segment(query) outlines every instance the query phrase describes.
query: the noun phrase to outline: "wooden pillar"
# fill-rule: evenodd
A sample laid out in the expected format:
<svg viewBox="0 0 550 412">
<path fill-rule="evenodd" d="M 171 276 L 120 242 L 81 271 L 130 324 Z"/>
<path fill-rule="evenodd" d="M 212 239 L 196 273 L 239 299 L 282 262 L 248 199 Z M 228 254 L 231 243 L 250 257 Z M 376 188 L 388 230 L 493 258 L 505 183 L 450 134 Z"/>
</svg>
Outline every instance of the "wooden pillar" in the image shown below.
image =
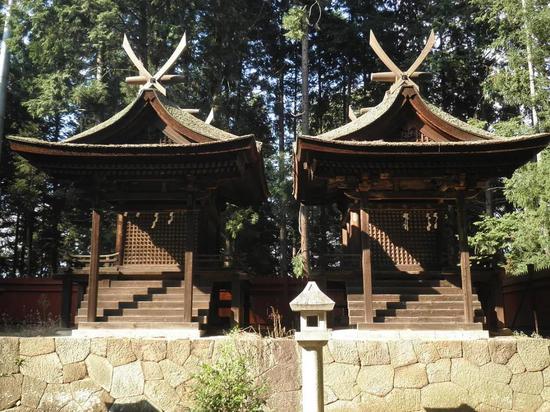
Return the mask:
<svg viewBox="0 0 550 412">
<path fill-rule="evenodd" d="M 367 199 L 364 195 L 361 197 L 360 212 L 361 246 L 361 254 L 362 258 L 361 261 L 363 284 L 365 323 L 373 323 L 372 289 L 372 274 L 371 249 L 369 227 L 369 215 L 367 209 Z"/>
<path fill-rule="evenodd" d="M 118 253 L 117 263 L 120 267 L 123 263 L 124 246 L 125 226 L 125 219 L 123 213 L 117 213 L 116 231 L 115 252 Z"/>
<path fill-rule="evenodd" d="M 464 301 L 464 323 L 473 323 L 474 319 L 473 315 L 472 296 L 472 288 L 471 275 L 470 260 L 467 236 L 467 231 L 464 205 L 465 201 L 464 192 L 459 191 L 456 201 L 457 201 L 457 224 L 459 239 L 460 265 L 463 297 Z"/>
<path fill-rule="evenodd" d="M 360 214 L 359 210 L 355 209 L 350 209 L 350 218 L 349 247 L 349 253 L 361 253 L 362 247 L 361 225 L 360 218 Z"/>
<path fill-rule="evenodd" d="M 194 258 L 197 234 L 197 219 L 198 215 L 197 211 L 189 210 L 184 213 L 185 218 L 184 263 L 184 322 L 192 322 L 193 300 L 193 276 Z"/>
<path fill-rule="evenodd" d="M 87 321 L 90 322 L 95 322 L 97 314 L 98 286 L 99 265 L 100 243 L 100 235 L 101 215 L 99 211 L 93 208 L 92 213 L 91 246 L 88 286 L 88 298 Z"/>
</svg>

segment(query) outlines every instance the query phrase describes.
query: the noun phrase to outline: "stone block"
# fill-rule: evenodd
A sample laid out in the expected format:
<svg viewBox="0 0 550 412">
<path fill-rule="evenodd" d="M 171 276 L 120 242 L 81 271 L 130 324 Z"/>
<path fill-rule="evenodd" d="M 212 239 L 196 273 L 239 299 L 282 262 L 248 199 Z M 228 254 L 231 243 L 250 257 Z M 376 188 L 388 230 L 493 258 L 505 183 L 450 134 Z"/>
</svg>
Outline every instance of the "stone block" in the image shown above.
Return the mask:
<svg viewBox="0 0 550 412">
<path fill-rule="evenodd" d="M 67 337 L 60 337 L 55 339 L 56 351 L 63 365 L 73 363 L 84 361 L 90 352 L 90 339 Z"/>
<path fill-rule="evenodd" d="M 512 373 L 509 368 L 501 364 L 491 362 L 485 365 L 480 368 L 480 375 L 482 379 L 498 382 L 506 384 L 510 383 L 512 377 Z"/>
<path fill-rule="evenodd" d="M 191 341 L 191 354 L 204 362 L 211 358 L 213 353 L 214 345 L 214 341 L 212 340 L 200 339 L 202 340 L 195 340 Z"/>
<path fill-rule="evenodd" d="M 512 407 L 513 395 L 512 390 L 509 385 L 502 383 L 486 380 L 480 380 L 473 388 L 470 393 L 475 396 L 475 399 L 485 404 L 502 409 L 511 409 Z"/>
<path fill-rule="evenodd" d="M 468 341 L 463 341 L 462 345 L 463 349 L 463 358 L 478 366 L 482 366 L 490 362 L 491 358 L 489 353 L 488 344 L 487 340 L 472 340 Z"/>
<path fill-rule="evenodd" d="M 386 410 L 391 411 L 396 411 L 411 412 L 420 410 L 421 394 L 420 389 L 405 389 L 395 387 L 384 399 L 388 405 Z"/>
<path fill-rule="evenodd" d="M 20 356 L 31 356 L 42 355 L 51 353 L 55 351 L 55 347 L 54 338 L 38 337 L 32 337 L 28 338 L 20 338 Z"/>
<path fill-rule="evenodd" d="M 382 410 L 380 409 L 372 409 L 367 405 L 346 400 L 340 400 L 329 405 L 325 408 L 325 412 L 362 412 L 370 410 Z M 383 405 L 384 404 L 382 400 Z"/>
<path fill-rule="evenodd" d="M 550 402 L 546 401 L 542 403 L 542 404 L 537 411 L 538 412 L 550 412 Z"/>
<path fill-rule="evenodd" d="M 324 387 L 323 391 L 324 399 L 324 405 L 327 405 L 334 402 L 338 400 L 338 398 L 334 392 L 331 388 L 331 387 L 325 384 Z"/>
<path fill-rule="evenodd" d="M 358 352 L 357 347 L 355 341 L 348 341 L 330 340 L 327 345 L 334 360 L 339 363 L 345 363 L 355 365 L 360 365 L 360 361 Z"/>
<path fill-rule="evenodd" d="M 158 362 L 165 359 L 167 354 L 167 344 L 165 340 L 157 339 L 133 339 L 132 344 L 135 356 L 138 360 Z"/>
<path fill-rule="evenodd" d="M 19 338 L 15 337 L 0 337 L 0 375 L 7 375 L 14 374 L 19 372 L 19 367 L 16 361 L 19 359 Z"/>
<path fill-rule="evenodd" d="M 22 374 L 28 376 L 50 383 L 63 383 L 63 374 L 62 365 L 56 353 L 53 353 L 29 357 L 24 357 L 20 369 Z"/>
<path fill-rule="evenodd" d="M 432 363 L 440 359 L 439 353 L 434 343 L 435 342 L 421 341 L 414 341 L 413 345 L 418 361 L 422 363 L 427 364 Z"/>
<path fill-rule="evenodd" d="M 145 383 L 144 393 L 147 398 L 153 406 L 161 410 L 168 410 L 175 406 L 179 401 L 179 397 L 176 392 L 174 388 L 165 381 L 162 380 L 158 381 L 149 381 Z"/>
<path fill-rule="evenodd" d="M 275 366 L 265 372 L 262 376 L 262 382 L 266 383 L 273 391 L 281 391 L 286 392 L 300 390 L 301 388 L 301 376 L 300 369 L 301 365 L 297 362 L 293 362 L 289 363 L 282 363 Z"/>
<path fill-rule="evenodd" d="M 544 387 L 542 391 L 541 392 L 541 397 L 542 397 L 544 401 L 546 401 L 550 402 L 550 387 Z"/>
<path fill-rule="evenodd" d="M 472 390 L 470 391 L 475 392 L 475 387 L 480 381 L 480 374 L 479 367 L 465 359 L 451 359 L 451 382 L 459 385 L 467 390 Z"/>
<path fill-rule="evenodd" d="M 36 409 L 38 406 L 41 398 L 47 385 L 46 383 L 42 381 L 28 376 L 24 376 L 23 379 L 21 399 L 21 404 L 24 406 Z"/>
<path fill-rule="evenodd" d="M 438 410 L 461 410 L 466 405 L 473 407 L 476 405 L 471 405 L 470 395 L 469 397 L 467 390 L 453 382 L 444 382 L 431 384 L 421 389 L 421 395 L 422 407 L 427 410 L 429 409 Z"/>
<path fill-rule="evenodd" d="M 516 411 L 537 411 L 543 403 L 541 396 L 537 395 L 521 393 L 517 392 L 519 393 L 514 393 L 513 402 L 513 409 Z"/>
<path fill-rule="evenodd" d="M 462 341 L 434 341 L 434 346 L 436 347 L 441 358 L 462 358 Z"/>
<path fill-rule="evenodd" d="M 550 367 L 548 367 L 543 370 L 543 374 L 544 386 L 550 386 Z"/>
<path fill-rule="evenodd" d="M 379 411 L 390 412 L 387 404 L 384 398 L 366 393 L 361 394 L 360 404 L 363 408 L 362 411 Z"/>
<path fill-rule="evenodd" d="M 111 390 L 112 379 L 113 369 L 112 365 L 104 358 L 90 353 L 85 362 L 89 376 L 98 384 L 107 391 Z"/>
<path fill-rule="evenodd" d="M 101 391 L 103 389 L 89 377 L 85 379 L 73 382 L 70 385 L 70 389 L 72 394 L 72 398 L 79 404 L 86 404 L 89 398 L 94 394 Z"/>
<path fill-rule="evenodd" d="M 358 341 L 357 343 L 358 353 L 361 361 L 361 365 L 365 366 L 376 365 L 383 365 L 390 364 L 390 359 L 389 352 L 386 341 Z"/>
<path fill-rule="evenodd" d="M 374 395 L 381 396 L 385 396 L 393 389 L 394 375 L 394 368 L 390 365 L 374 365 L 370 366 L 365 366 L 361 368 L 357 377 L 357 384 L 362 392 L 365 392 Z"/>
<path fill-rule="evenodd" d="M 333 363 L 324 367 L 324 381 L 334 392 L 339 399 L 351 400 L 357 396 L 362 388 L 358 388 L 355 384 L 358 378 L 359 366 L 355 365 L 337 363 Z"/>
<path fill-rule="evenodd" d="M 328 350 L 328 345 L 324 345 L 322 349 L 323 360 L 323 364 L 329 364 L 334 362 L 335 361 L 329 349 Z"/>
<path fill-rule="evenodd" d="M 510 386 L 514 391 L 516 393 L 522 393 L 535 395 L 539 395 L 543 388 L 543 381 L 542 372 L 524 372 L 524 373 L 513 375 Z"/>
<path fill-rule="evenodd" d="M 489 350 L 492 362 L 499 364 L 506 365 L 510 359 L 517 351 L 515 339 L 501 339 L 497 338 L 495 339 L 490 339 L 488 343 Z"/>
<path fill-rule="evenodd" d="M 42 411 L 59 411 L 73 400 L 69 384 L 48 384 L 46 388 L 38 406 L 37 410 Z"/>
<path fill-rule="evenodd" d="M 99 356 L 106 357 L 107 353 L 107 345 L 108 339 L 106 338 L 95 338 L 91 340 L 91 353 Z"/>
<path fill-rule="evenodd" d="M 541 371 L 550 365 L 550 355 L 548 345 L 549 340 L 543 339 L 523 338 L 517 340 L 517 351 L 521 358 L 525 366 L 528 371 Z"/>
<path fill-rule="evenodd" d="M 148 362 L 142 362 L 142 368 L 145 380 L 158 380 L 163 379 L 163 374 L 160 365 L 156 362 L 150 362 L 146 361 Z"/>
<path fill-rule="evenodd" d="M 388 344 L 389 351 L 391 364 L 395 367 L 406 366 L 417 362 L 417 358 L 411 341 L 403 340 L 397 340 L 395 341 L 389 341 Z"/>
<path fill-rule="evenodd" d="M 285 392 L 273 393 L 267 400 L 267 406 L 269 410 L 278 411 L 276 410 L 285 411 L 296 411 L 300 410 L 301 398 L 301 391 L 292 391 L 290 392 Z"/>
<path fill-rule="evenodd" d="M 13 375 L 0 377 L 0 410 L 4 410 L 16 405 L 21 398 L 22 392 L 22 388 L 23 376 L 19 374 Z"/>
<path fill-rule="evenodd" d="M 180 339 L 176 340 L 171 340 L 167 342 L 167 359 L 181 366 L 183 366 L 189 357 L 191 350 L 191 344 L 189 339 Z"/>
<path fill-rule="evenodd" d="M 420 363 L 405 366 L 395 369 L 394 382 L 394 388 L 422 388 L 428 384 L 428 379 L 426 369 L 426 365 Z"/>
<path fill-rule="evenodd" d="M 111 364 L 113 366 L 120 366 L 134 361 L 137 359 L 133 351 L 132 344 L 131 340 L 127 338 L 110 338 L 107 342 L 107 359 Z"/>
<path fill-rule="evenodd" d="M 510 359 L 507 364 L 507 366 L 513 374 L 523 373 L 526 369 L 524 364 L 520 356 L 516 352 Z"/>
<path fill-rule="evenodd" d="M 87 375 L 87 371 L 86 366 L 84 362 L 78 362 L 76 363 L 68 364 L 63 366 L 63 383 L 70 383 L 79 380 L 84 379 Z"/>
<path fill-rule="evenodd" d="M 112 384 L 110 394 L 115 398 L 121 398 L 142 395 L 144 390 L 144 377 L 140 361 L 136 361 L 131 363 L 115 367 L 113 373 Z"/>
<path fill-rule="evenodd" d="M 168 384 L 174 388 L 178 386 L 186 381 L 191 378 L 188 370 L 184 367 L 178 365 L 170 360 L 166 359 L 159 363 L 163 376 L 165 380 Z"/>
<path fill-rule="evenodd" d="M 426 370 L 428 378 L 429 383 L 433 383 L 444 382 L 450 381 L 451 360 L 447 358 L 443 358 L 433 363 L 426 365 Z"/>
</svg>

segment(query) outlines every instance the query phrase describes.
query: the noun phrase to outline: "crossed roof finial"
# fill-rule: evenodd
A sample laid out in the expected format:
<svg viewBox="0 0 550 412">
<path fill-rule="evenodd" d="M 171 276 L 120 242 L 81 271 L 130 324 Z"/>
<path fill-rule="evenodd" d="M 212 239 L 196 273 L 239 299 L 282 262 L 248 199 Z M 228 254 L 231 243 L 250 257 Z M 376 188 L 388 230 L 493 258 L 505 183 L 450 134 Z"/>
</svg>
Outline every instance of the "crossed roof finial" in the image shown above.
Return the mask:
<svg viewBox="0 0 550 412">
<path fill-rule="evenodd" d="M 378 56 L 390 71 L 391 72 L 371 73 L 371 81 L 394 82 L 390 89 L 390 93 L 402 85 L 411 85 L 418 89 L 417 84 L 411 79 L 429 75 L 429 73 L 416 71 L 424 61 L 431 50 L 435 42 L 435 35 L 433 29 L 431 32 L 424 48 L 420 54 L 410 67 L 406 71 L 402 71 L 389 57 L 382 48 L 371 29 L 369 43 L 371 47 Z"/>
<path fill-rule="evenodd" d="M 126 77 L 126 82 L 130 84 L 138 84 L 142 85 L 140 89 L 150 89 L 154 88 L 164 95 L 166 95 L 166 88 L 159 82 L 174 82 L 183 80 L 183 76 L 165 74 L 175 63 L 186 47 L 186 34 L 184 33 L 177 47 L 165 64 L 152 76 L 146 68 L 145 68 L 141 60 L 135 54 L 125 34 L 124 36 L 123 47 L 130 59 L 139 71 L 139 76 Z"/>
</svg>

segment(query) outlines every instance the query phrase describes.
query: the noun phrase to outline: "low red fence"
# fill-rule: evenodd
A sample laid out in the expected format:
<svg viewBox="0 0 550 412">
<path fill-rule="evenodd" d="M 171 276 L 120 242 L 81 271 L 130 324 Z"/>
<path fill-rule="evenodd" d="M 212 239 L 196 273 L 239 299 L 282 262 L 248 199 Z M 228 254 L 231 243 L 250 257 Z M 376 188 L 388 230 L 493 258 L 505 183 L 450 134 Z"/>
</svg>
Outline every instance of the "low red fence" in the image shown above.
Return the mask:
<svg viewBox="0 0 550 412">
<path fill-rule="evenodd" d="M 532 269 L 526 274 L 518 276 L 508 276 L 503 281 L 502 288 L 505 326 L 511 329 L 516 330 L 533 331 L 546 334 L 550 333 L 550 286 L 550 268 L 542 269 L 536 271 Z"/>
<path fill-rule="evenodd" d="M 3 323 L 21 323 L 34 324 L 52 320 L 63 320 L 66 325 L 68 320 L 71 324 L 76 314 L 79 296 L 79 286 L 75 284 L 72 285 L 72 290 L 66 290 L 67 296 L 70 292 L 71 298 L 64 306 L 63 291 L 63 281 L 58 279 L 23 278 L 21 279 L 0 279 L 0 321 Z M 70 320 L 68 317 L 70 313 Z"/>
</svg>

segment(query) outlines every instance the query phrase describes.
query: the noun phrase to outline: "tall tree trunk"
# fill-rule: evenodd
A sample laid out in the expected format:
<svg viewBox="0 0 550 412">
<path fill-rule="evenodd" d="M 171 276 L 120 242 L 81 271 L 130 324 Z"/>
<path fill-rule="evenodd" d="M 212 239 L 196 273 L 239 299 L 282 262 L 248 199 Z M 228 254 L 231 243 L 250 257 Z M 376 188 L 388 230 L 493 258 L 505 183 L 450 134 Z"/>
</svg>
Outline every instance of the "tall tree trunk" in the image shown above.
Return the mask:
<svg viewBox="0 0 550 412">
<path fill-rule="evenodd" d="M 281 66 L 278 75 L 278 84 L 276 90 L 276 103 L 275 101 L 277 120 L 278 150 L 278 158 L 279 184 L 282 189 L 285 184 L 286 173 L 285 166 L 285 134 L 284 111 L 284 54 L 281 59 Z M 288 271 L 287 240 L 286 214 L 287 204 L 286 195 L 284 192 L 280 200 L 282 204 L 280 209 L 279 224 L 279 237 L 280 259 L 280 272 L 282 276 L 287 276 Z"/>
<path fill-rule="evenodd" d="M 25 242 L 27 251 L 26 258 L 26 271 L 25 275 L 28 277 L 33 277 L 33 262 L 32 258 L 33 250 L 32 245 L 34 226 L 34 215 L 33 211 L 27 211 L 25 218 Z"/>
<path fill-rule="evenodd" d="M 19 242 L 20 222 L 21 216 L 19 212 L 17 212 L 16 219 L 14 239 L 13 248 L 12 274 L 12 278 L 17 276 L 17 272 L 19 257 Z"/>
<path fill-rule="evenodd" d="M 308 50 L 309 46 L 308 36 L 309 32 L 307 23 L 306 21 L 304 32 L 301 43 L 301 62 L 302 82 L 301 86 L 302 98 L 302 135 L 309 135 L 309 67 L 309 54 Z M 305 273 L 309 275 L 310 271 L 309 252 L 309 238 L 308 217 L 309 213 L 307 205 L 301 204 L 300 203 L 299 222 L 301 237 L 301 246 L 302 256 Z"/>
</svg>

